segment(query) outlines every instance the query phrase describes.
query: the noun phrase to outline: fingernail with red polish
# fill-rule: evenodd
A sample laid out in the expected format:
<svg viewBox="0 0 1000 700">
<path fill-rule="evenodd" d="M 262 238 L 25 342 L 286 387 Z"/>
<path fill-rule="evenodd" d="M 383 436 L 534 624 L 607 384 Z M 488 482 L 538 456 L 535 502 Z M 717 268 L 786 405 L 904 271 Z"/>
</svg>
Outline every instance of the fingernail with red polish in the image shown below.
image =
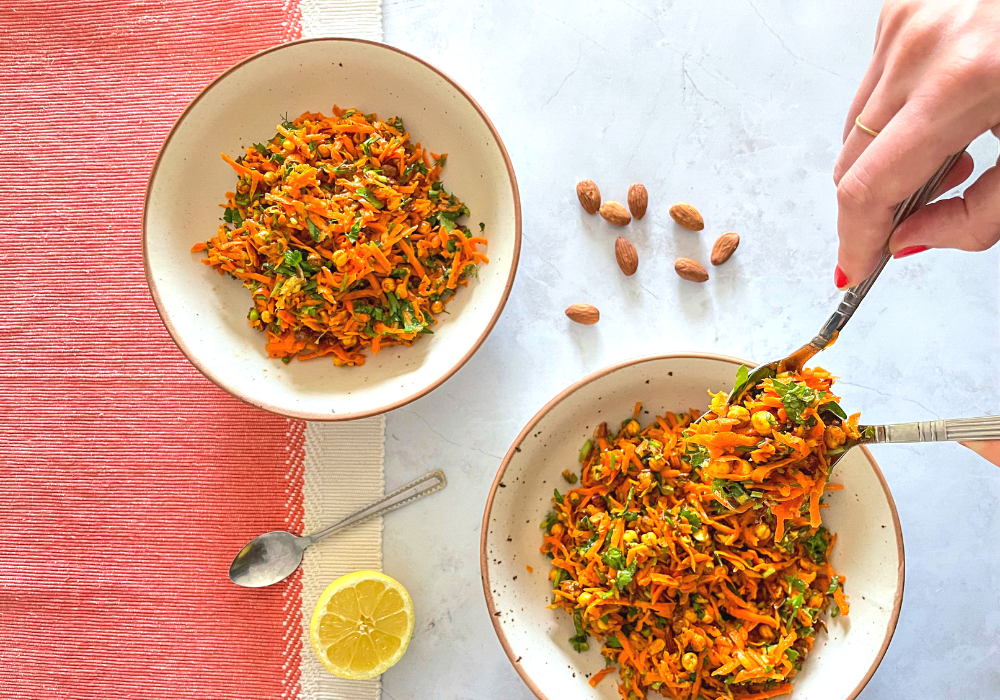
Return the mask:
<svg viewBox="0 0 1000 700">
<path fill-rule="evenodd" d="M 836 287 L 841 290 L 846 289 L 848 280 L 846 275 L 838 265 L 835 270 L 835 274 L 834 279 Z"/>
<path fill-rule="evenodd" d="M 927 250 L 930 248 L 924 245 L 917 245 L 904 248 L 900 250 L 893 255 L 894 259 L 904 258 Z"/>
</svg>

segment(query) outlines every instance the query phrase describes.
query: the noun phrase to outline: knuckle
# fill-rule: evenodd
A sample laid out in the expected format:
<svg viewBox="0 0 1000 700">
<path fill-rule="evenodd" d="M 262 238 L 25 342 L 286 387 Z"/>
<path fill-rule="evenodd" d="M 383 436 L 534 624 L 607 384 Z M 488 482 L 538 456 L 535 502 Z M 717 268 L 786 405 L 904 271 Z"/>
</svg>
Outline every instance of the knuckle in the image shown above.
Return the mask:
<svg viewBox="0 0 1000 700">
<path fill-rule="evenodd" d="M 852 168 L 841 178 L 837 187 L 837 196 L 838 204 L 842 209 L 855 210 L 872 205 L 876 200 L 876 195 L 872 187 L 868 184 L 867 179 L 857 172 L 857 168 Z"/>
<path fill-rule="evenodd" d="M 971 87 L 991 87 L 995 85 L 1000 69 L 1000 58 L 976 37 L 962 39 L 957 42 L 947 63 L 942 72 L 955 86 L 959 90 L 967 90 Z"/>
</svg>

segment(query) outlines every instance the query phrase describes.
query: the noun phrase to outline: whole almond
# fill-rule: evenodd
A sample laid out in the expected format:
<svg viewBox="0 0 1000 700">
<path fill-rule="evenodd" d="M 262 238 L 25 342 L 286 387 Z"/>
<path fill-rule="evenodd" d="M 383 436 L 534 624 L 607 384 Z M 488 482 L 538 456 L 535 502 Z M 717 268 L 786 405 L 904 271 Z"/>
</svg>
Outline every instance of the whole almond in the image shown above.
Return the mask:
<svg viewBox="0 0 1000 700">
<path fill-rule="evenodd" d="M 617 226 L 626 226 L 631 220 L 631 216 L 624 206 L 618 202 L 614 201 L 607 201 L 601 205 L 599 211 L 601 216 L 610 223 Z"/>
<path fill-rule="evenodd" d="M 601 204 L 601 197 L 600 192 L 596 184 L 590 180 L 585 180 L 578 183 L 576 188 L 577 195 L 582 206 L 588 214 L 594 214 L 598 212 Z"/>
<path fill-rule="evenodd" d="M 696 231 L 701 231 L 704 227 L 704 219 L 697 209 L 692 205 L 685 202 L 681 202 L 672 206 L 669 211 L 670 216 L 681 226 L 689 230 Z"/>
<path fill-rule="evenodd" d="M 566 309 L 565 313 L 568 318 L 573 321 L 585 325 L 592 325 L 597 323 L 600 318 L 599 310 L 594 306 L 586 304 L 573 304 Z"/>
<path fill-rule="evenodd" d="M 711 257 L 711 264 L 717 266 L 722 264 L 728 260 L 733 254 L 739 245 L 740 239 L 738 234 L 734 232 L 727 232 L 719 237 L 713 246 Z"/>
<path fill-rule="evenodd" d="M 689 258 L 678 258 L 675 262 L 675 270 L 680 277 L 686 280 L 702 283 L 708 280 L 709 276 L 706 270 L 701 264 L 694 260 Z"/>
<path fill-rule="evenodd" d="M 646 211 L 648 204 L 648 193 L 643 184 L 636 183 L 630 186 L 627 196 L 627 201 L 629 209 L 635 219 L 642 219 Z"/>
<path fill-rule="evenodd" d="M 638 263 L 638 257 L 637 252 L 633 244 L 623 237 L 618 237 L 615 242 L 615 250 L 616 260 L 623 273 L 627 276 L 631 276 L 637 271 Z"/>
</svg>

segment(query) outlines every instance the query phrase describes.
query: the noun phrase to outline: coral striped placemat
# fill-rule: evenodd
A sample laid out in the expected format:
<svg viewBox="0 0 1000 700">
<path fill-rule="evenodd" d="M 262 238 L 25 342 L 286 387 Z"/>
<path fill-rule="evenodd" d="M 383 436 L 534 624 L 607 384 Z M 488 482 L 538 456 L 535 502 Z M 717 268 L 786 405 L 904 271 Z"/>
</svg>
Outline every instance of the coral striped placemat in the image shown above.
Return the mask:
<svg viewBox="0 0 1000 700">
<path fill-rule="evenodd" d="M 6 698 L 378 698 L 378 682 L 344 682 L 320 671 L 302 631 L 316 598 L 327 582 L 347 571 L 381 566 L 381 522 L 372 521 L 308 553 L 302 572 L 281 585 L 254 591 L 236 588 L 225 577 L 233 553 L 252 536 L 271 529 L 311 530 L 382 494 L 383 419 L 334 425 L 308 425 L 261 412 L 223 394 L 188 364 L 160 324 L 143 279 L 140 220 L 146 179 L 163 137 L 188 101 L 226 67 L 262 48 L 303 35 L 339 34 L 381 39 L 379 0 L 280 0 L 135 2 L 110 0 L 100 3 L 19 0 L 0 11 L 4 29 L 0 91 L 5 123 L 0 135 L 0 197 L 6 221 L 0 231 L 0 378 L 0 460 L 5 478 L 0 501 L 0 696 Z"/>
</svg>

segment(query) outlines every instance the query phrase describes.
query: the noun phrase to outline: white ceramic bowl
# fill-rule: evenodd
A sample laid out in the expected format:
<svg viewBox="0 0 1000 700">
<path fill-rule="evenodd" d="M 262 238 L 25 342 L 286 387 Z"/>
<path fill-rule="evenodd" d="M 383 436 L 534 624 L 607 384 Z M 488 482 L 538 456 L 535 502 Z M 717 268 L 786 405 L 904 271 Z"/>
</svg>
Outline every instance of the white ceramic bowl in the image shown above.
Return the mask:
<svg viewBox="0 0 1000 700">
<path fill-rule="evenodd" d="M 539 524 L 549 510 L 553 488 L 568 488 L 560 474 L 564 469 L 577 470 L 579 449 L 602 420 L 614 425 L 633 412 L 634 402 L 643 401 L 645 422 L 664 412 L 708 407 L 707 391 L 730 388 L 740 361 L 713 354 L 648 356 L 603 369 L 574 384 L 549 402 L 524 428 L 504 458 L 488 498 L 482 527 L 481 562 L 484 590 L 493 625 L 505 652 L 524 681 L 539 699 L 619 700 L 614 675 L 592 689 L 587 678 L 605 666 L 596 643 L 584 654 L 575 653 L 568 640 L 574 633 L 573 621 L 563 610 L 546 610 L 551 596 L 548 559 L 538 551 L 541 544 Z M 831 507 L 823 513 L 824 524 L 839 536 L 832 557 L 835 569 L 844 576 L 851 607 L 849 616 L 826 621 L 830 632 L 819 634 L 815 647 L 794 682 L 793 700 L 848 700 L 856 697 L 875 671 L 895 629 L 902 599 L 904 574 L 902 535 L 895 506 L 882 474 L 868 451 L 855 449 L 839 462 L 832 479 L 845 487 L 826 496 Z"/>
<path fill-rule="evenodd" d="M 520 205 L 513 167 L 499 136 L 480 106 L 456 83 L 426 62 L 390 46 L 357 40 L 328 38 L 298 41 L 269 49 L 238 64 L 211 83 L 185 110 L 162 146 L 149 181 L 144 212 L 143 239 L 147 280 L 161 318 L 181 350 L 196 367 L 220 387 L 243 400 L 270 411 L 311 420 L 346 420 L 384 412 L 420 397 L 442 383 L 470 358 L 496 323 L 512 286 L 520 248 Z M 266 356 L 264 336 L 248 326 L 249 293 L 237 282 L 200 263 L 203 254 L 189 253 L 191 246 L 216 234 L 225 193 L 234 189 L 235 175 L 219 154 L 240 155 L 249 144 L 272 136 L 284 113 L 294 117 L 308 110 L 330 114 L 333 104 L 402 118 L 413 139 L 431 150 L 450 154 L 442 176 L 446 186 L 468 205 L 472 230 L 485 222 L 489 263 L 457 294 L 433 334 L 408 347 L 389 347 L 356 368 L 338 368 L 324 358 L 285 365 Z"/>
</svg>

